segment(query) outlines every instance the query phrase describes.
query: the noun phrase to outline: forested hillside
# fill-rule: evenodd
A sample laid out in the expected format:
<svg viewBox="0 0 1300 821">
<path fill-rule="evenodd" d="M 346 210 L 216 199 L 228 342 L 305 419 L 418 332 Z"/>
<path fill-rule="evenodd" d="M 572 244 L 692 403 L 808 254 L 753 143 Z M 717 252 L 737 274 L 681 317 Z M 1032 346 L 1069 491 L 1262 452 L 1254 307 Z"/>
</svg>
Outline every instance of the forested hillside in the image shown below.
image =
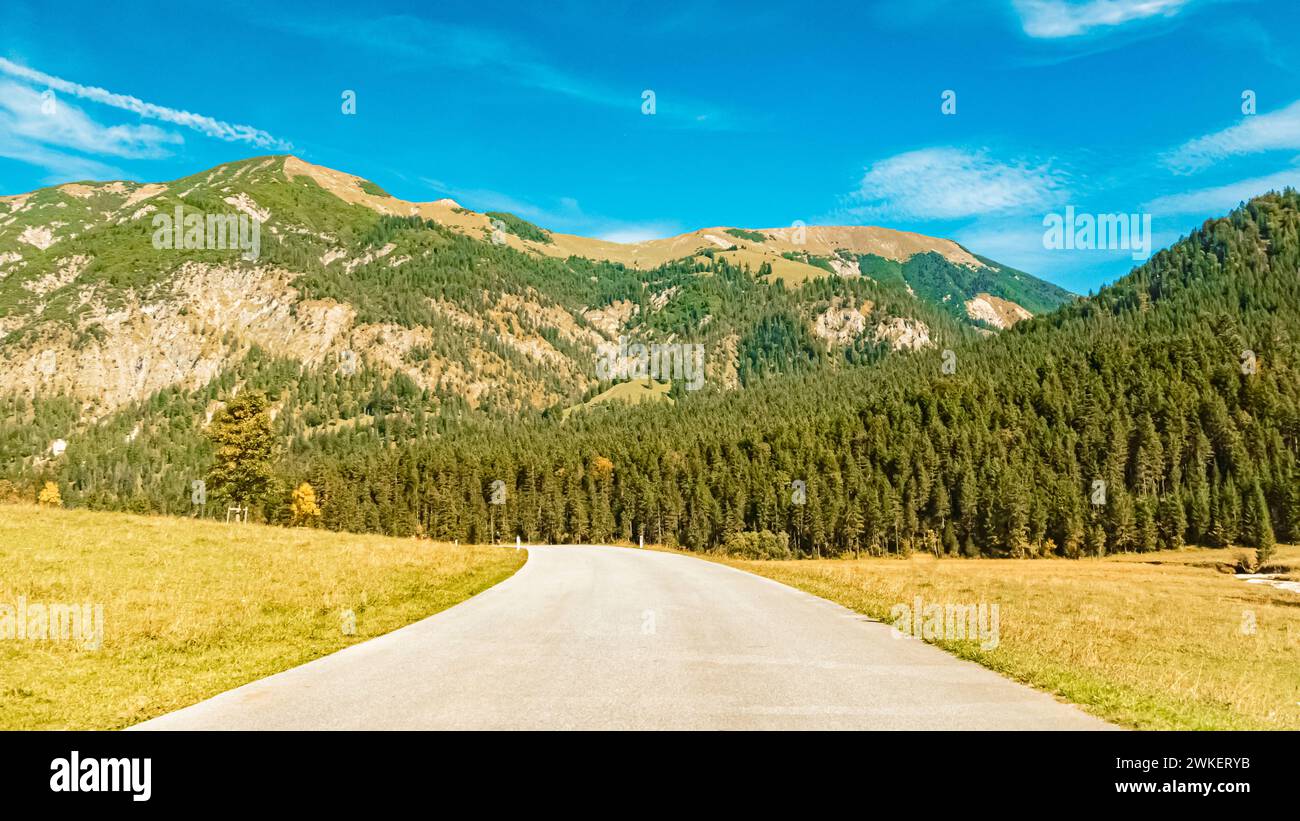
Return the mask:
<svg viewBox="0 0 1300 821">
<path fill-rule="evenodd" d="M 1096 296 L 1018 325 L 1008 333 L 958 346 L 954 373 L 945 373 L 939 351 L 886 360 L 871 368 L 812 372 L 765 382 L 744 392 L 685 399 L 673 406 L 588 414 L 568 420 L 477 426 L 434 441 L 294 458 L 292 470 L 322 488 L 328 526 L 474 540 L 487 537 L 493 518 L 498 533 L 545 541 L 598 541 L 641 536 L 698 550 L 711 548 L 744 531 L 783 532 L 802 555 L 923 550 L 953 554 L 1073 556 L 1194 544 L 1261 544 L 1300 538 L 1300 348 L 1300 197 L 1289 191 L 1260 197 L 1227 217 L 1213 221 Z M 506 484 L 504 505 L 489 505 L 492 481 Z"/>
<path fill-rule="evenodd" d="M 500 218 L 510 241 L 493 241 L 488 218 L 441 201 L 410 214 L 347 175 L 294 176 L 289 160 L 239 163 L 152 192 L 166 208 L 230 202 L 269 212 L 262 263 L 244 266 L 212 250 L 170 259 L 150 248 L 147 226 L 125 215 L 143 189 L 125 188 L 83 215 L 83 232 L 11 261 L 0 291 L 9 390 L 0 390 L 0 494 L 32 497 L 49 481 L 69 506 L 193 514 L 191 483 L 213 475 L 212 427 L 237 396 L 255 396 L 274 448 L 273 485 L 252 500 L 257 516 L 289 523 L 291 489 L 311 484 L 323 527 L 475 541 L 519 535 L 530 541 L 583 542 L 641 538 L 703 550 L 743 542 L 810 555 L 923 551 L 972 555 L 1066 555 L 1300 539 L 1300 351 L 1300 204 L 1294 191 L 1264 196 L 1200 230 L 1098 294 L 1028 319 L 1023 307 L 1060 304 L 1061 292 L 996 263 L 963 264 L 959 245 L 915 252 L 904 260 L 834 247 L 844 229 L 817 229 L 804 252 L 770 256 L 821 273 L 797 281 L 754 255 L 789 239 L 777 230 L 723 232 L 729 239 L 650 266 L 550 253 L 573 238 Z M 709 352 L 706 386 L 641 391 L 673 402 L 581 404 L 614 385 L 594 367 L 599 347 L 626 337 L 648 343 L 697 343 Z M 86 387 L 58 365 L 44 376 L 43 346 L 105 382 Z M 942 297 L 973 292 L 998 323 L 981 324 Z M 0 235 L 29 234 L 40 221 L 13 210 Z M 54 208 L 69 195 L 44 193 L 31 199 Z M 228 500 L 213 486 L 211 516 Z"/>
<path fill-rule="evenodd" d="M 168 183 L 74 183 L 0 199 L 0 477 L 27 499 L 53 481 L 69 505 L 177 513 L 190 511 L 190 484 L 208 474 L 215 458 L 207 433 L 228 403 L 243 390 L 266 393 L 273 432 L 294 466 L 416 443 L 508 419 L 531 423 L 636 395 L 672 403 L 695 387 L 701 394 L 744 390 L 798 373 L 842 371 L 921 351 L 956 347 L 1029 316 L 1013 297 L 1046 311 L 1069 297 L 1064 291 L 971 254 L 953 242 L 883 228 L 814 226 L 799 229 L 705 229 L 675 238 L 625 245 L 553 233 L 504 212 L 476 213 L 448 199 L 419 204 L 398 200 L 370 181 L 283 156 L 234 162 Z M 603 350 L 624 345 L 685 345 L 703 352 L 703 378 L 693 383 L 678 377 L 639 391 L 600 370 Z M 229 243 L 159 243 L 157 220 L 188 224 L 227 216 L 240 223 L 239 241 L 254 221 L 260 230 L 254 260 Z M 267 499 L 260 506 L 273 515 L 284 500 Z"/>
</svg>

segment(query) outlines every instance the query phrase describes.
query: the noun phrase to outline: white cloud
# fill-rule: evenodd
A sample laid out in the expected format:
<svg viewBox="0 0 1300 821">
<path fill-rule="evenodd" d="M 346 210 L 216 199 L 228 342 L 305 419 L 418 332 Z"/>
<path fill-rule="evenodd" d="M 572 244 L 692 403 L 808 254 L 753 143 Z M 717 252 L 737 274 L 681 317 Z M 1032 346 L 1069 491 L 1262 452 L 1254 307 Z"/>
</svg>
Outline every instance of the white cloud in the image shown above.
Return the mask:
<svg viewBox="0 0 1300 821">
<path fill-rule="evenodd" d="M 1179 215 L 1220 215 L 1234 208 L 1240 203 L 1270 190 L 1279 190 L 1287 186 L 1300 188 L 1300 168 L 1293 168 L 1269 175 L 1242 180 L 1223 185 L 1158 197 L 1145 205 L 1144 209 L 1157 217 Z"/>
<path fill-rule="evenodd" d="M 1265 114 L 1249 115 L 1237 124 L 1217 132 L 1189 141 L 1163 157 L 1165 164 L 1181 174 L 1200 170 L 1222 159 L 1272 150 L 1300 150 L 1300 99 L 1282 109 Z"/>
<path fill-rule="evenodd" d="M 1113 27 L 1156 16 L 1172 17 L 1190 4 L 1190 0 L 1085 0 L 1081 2 L 1069 2 L 1065 0 L 1013 0 L 1013 6 L 1020 16 L 1024 32 L 1031 37 L 1053 39 L 1079 36 L 1097 28 Z"/>
<path fill-rule="evenodd" d="M 1074 293 L 1082 294 L 1098 287 L 1099 282 L 1111 282 L 1127 273 L 1140 263 L 1134 261 L 1131 249 L 1061 249 L 1044 247 L 1044 228 L 1038 215 L 1023 217 L 995 218 L 978 221 L 956 232 L 953 239 L 973 252 L 1047 280 Z M 1152 253 L 1171 244 L 1178 239 L 1178 232 L 1170 230 L 1156 230 L 1152 237 Z"/>
<path fill-rule="evenodd" d="M 99 180 L 124 178 L 129 176 L 119 168 L 91 159 L 54 150 L 13 136 L 0 124 L 0 156 L 45 169 L 51 173 L 41 180 L 46 184 L 95 179 Z"/>
<path fill-rule="evenodd" d="M 973 252 L 1047 280 L 1057 283 L 1070 290 L 1078 291 L 1078 275 L 1100 263 L 1112 261 L 1099 259 L 1098 254 L 1116 257 L 1127 252 L 1092 252 L 1049 250 L 1043 247 L 1043 230 L 1038 217 L 1020 218 L 981 220 L 954 233 L 953 239 Z"/>
<path fill-rule="evenodd" d="M 144 158 L 164 156 L 166 152 L 164 146 L 183 142 L 179 135 L 148 124 L 104 126 L 88 116 L 79 108 L 58 100 L 47 101 L 40 92 L 15 82 L 0 80 L 0 129 L 12 136 L 29 142 L 47 144 L 89 153 L 127 158 Z"/>
<path fill-rule="evenodd" d="M 0 58 L 0 72 L 51 90 L 131 112 L 143 117 L 189 128 L 209 136 L 228 141 L 246 142 L 258 147 L 287 151 L 293 149 L 290 144 L 252 126 L 227 123 L 210 117 L 157 105 L 130 96 L 113 93 L 101 88 L 86 86 L 56 77 Z"/>
<path fill-rule="evenodd" d="M 128 175 L 119 168 L 91 157 L 154 158 L 167 155 L 167 146 L 183 142 L 179 135 L 149 124 L 106 126 L 96 121 L 75 105 L 63 100 L 47 100 L 36 90 L 12 81 L 0 80 L 0 156 L 43 168 L 52 173 L 42 181 L 49 183 L 88 179 L 124 178 Z"/>
<path fill-rule="evenodd" d="M 1064 187 L 1063 176 L 1046 165 L 1023 162 L 1003 163 L 990 158 L 986 153 L 945 147 L 910 151 L 879 161 L 868 168 L 857 191 L 849 199 L 857 204 L 845 209 L 849 214 L 861 219 L 894 218 L 929 219 L 955 219 L 995 213 L 1005 213 L 1040 209 L 1059 201 Z"/>
</svg>

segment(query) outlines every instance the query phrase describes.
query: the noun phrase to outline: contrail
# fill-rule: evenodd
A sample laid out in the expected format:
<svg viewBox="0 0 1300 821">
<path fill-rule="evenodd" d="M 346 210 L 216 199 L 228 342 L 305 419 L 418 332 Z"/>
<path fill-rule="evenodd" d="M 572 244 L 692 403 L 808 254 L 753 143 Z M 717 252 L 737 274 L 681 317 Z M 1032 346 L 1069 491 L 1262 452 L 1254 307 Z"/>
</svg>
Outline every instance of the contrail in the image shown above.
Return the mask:
<svg viewBox="0 0 1300 821">
<path fill-rule="evenodd" d="M 259 147 L 292 150 L 291 144 L 252 126 L 232 124 L 201 115 L 148 103 L 131 96 L 113 93 L 101 88 L 81 85 L 0 58 L 0 72 L 78 97 L 132 112 L 149 119 L 158 120 L 190 128 L 212 137 L 229 141 L 243 141 Z"/>
</svg>

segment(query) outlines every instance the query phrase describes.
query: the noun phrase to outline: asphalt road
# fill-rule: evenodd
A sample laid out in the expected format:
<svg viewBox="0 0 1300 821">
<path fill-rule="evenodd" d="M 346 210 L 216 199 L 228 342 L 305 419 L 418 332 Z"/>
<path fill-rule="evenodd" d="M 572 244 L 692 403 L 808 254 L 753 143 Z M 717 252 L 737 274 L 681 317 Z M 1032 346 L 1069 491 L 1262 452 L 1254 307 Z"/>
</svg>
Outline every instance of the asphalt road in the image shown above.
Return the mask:
<svg viewBox="0 0 1300 821">
<path fill-rule="evenodd" d="M 711 562 L 675 554 L 617 547 L 531 547 L 528 562 L 516 575 L 460 605 L 396 631 L 138 725 L 147 730 L 236 729 L 1103 729 L 1110 726 L 1073 707 L 914 639 L 896 638 L 892 629 L 826 601 L 769 580 Z"/>
</svg>

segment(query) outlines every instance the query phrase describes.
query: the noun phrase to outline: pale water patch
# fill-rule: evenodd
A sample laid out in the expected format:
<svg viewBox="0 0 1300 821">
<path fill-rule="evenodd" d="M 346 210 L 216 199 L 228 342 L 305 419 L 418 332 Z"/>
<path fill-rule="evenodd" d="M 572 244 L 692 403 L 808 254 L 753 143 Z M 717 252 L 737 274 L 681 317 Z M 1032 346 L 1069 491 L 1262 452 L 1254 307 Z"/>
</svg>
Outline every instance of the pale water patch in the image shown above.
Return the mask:
<svg viewBox="0 0 1300 821">
<path fill-rule="evenodd" d="M 1292 581 L 1281 578 L 1276 574 L 1239 574 L 1234 575 L 1236 578 L 1252 584 L 1264 584 L 1272 586 L 1295 593 L 1300 593 L 1300 581 Z"/>
</svg>

